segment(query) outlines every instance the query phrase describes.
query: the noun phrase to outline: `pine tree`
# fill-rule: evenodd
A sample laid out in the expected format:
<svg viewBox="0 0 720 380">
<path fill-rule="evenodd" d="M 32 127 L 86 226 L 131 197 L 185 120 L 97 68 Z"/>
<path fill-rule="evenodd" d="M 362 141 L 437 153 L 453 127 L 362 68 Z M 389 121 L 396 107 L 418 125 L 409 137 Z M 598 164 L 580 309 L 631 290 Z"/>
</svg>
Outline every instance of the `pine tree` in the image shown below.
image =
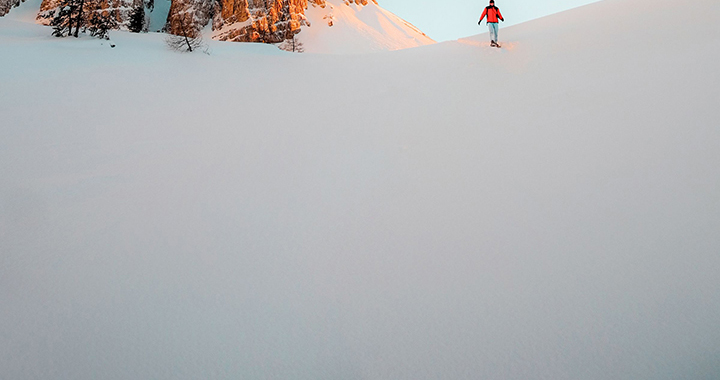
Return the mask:
<svg viewBox="0 0 720 380">
<path fill-rule="evenodd" d="M 90 18 L 87 23 L 87 29 L 90 33 L 91 36 L 103 39 L 109 40 L 108 31 L 117 28 L 117 22 L 109 13 L 105 12 L 93 12 Z"/>
<path fill-rule="evenodd" d="M 129 32 L 139 33 L 144 30 L 145 18 L 145 11 L 143 1 L 137 1 L 133 9 L 130 14 L 130 21 L 128 26 Z"/>
<path fill-rule="evenodd" d="M 72 33 L 73 21 L 73 16 L 76 12 L 78 8 L 78 4 L 76 0 L 62 0 L 55 11 L 50 12 L 47 16 L 48 18 L 52 18 L 50 25 L 53 29 L 52 35 L 56 37 L 63 37 L 68 36 Z"/>
<path fill-rule="evenodd" d="M 61 37 L 71 36 L 78 37 L 80 32 L 89 31 L 91 36 L 103 39 L 108 39 L 108 31 L 118 27 L 117 22 L 111 13 L 99 8 L 98 2 L 91 0 L 61 0 L 56 9 L 43 16 L 47 18 L 52 18 L 50 24 L 53 28 L 52 36 Z"/>
<path fill-rule="evenodd" d="M 79 4 L 78 6 L 76 15 L 74 20 L 75 24 L 75 31 L 73 35 L 76 38 L 78 38 L 80 29 L 80 27 L 84 25 L 85 21 L 84 9 L 85 1 L 86 0 L 79 0 Z M 70 27 L 72 28 L 72 24 Z"/>
</svg>

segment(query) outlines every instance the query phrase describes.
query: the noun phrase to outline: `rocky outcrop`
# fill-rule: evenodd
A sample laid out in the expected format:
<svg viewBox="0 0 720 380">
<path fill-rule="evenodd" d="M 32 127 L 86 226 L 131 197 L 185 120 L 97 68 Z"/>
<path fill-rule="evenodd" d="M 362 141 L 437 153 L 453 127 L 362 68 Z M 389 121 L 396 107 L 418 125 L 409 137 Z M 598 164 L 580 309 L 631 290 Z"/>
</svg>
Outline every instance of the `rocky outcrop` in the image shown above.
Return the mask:
<svg viewBox="0 0 720 380">
<path fill-rule="evenodd" d="M 228 41 L 255 42 L 267 42 L 274 43 L 292 39 L 295 34 L 299 33 L 302 26 L 310 26 L 305 14 L 309 6 L 325 8 L 328 4 L 325 0 L 220 0 L 221 9 L 213 22 L 214 39 Z M 377 4 L 377 0 L 341 0 L 347 5 L 356 4 L 364 6 L 370 1 Z"/>
<path fill-rule="evenodd" d="M 302 26 L 308 24 L 305 14 L 308 5 L 325 8 L 327 0 L 220 0 L 220 11 L 213 21 L 214 39 L 226 41 L 251 42 L 261 42 L 276 43 L 291 39 L 295 34 L 299 33 Z M 367 5 L 369 0 L 343 0 L 347 5 L 354 3 L 361 5 Z M 376 0 L 370 0 L 376 3 Z"/>
<path fill-rule="evenodd" d="M 23 0 L 0 0 L 0 17 L 1 17 L 7 14 L 14 7 L 16 7 L 20 5 Z"/>
<path fill-rule="evenodd" d="M 306 22 L 304 14 L 309 2 L 318 0 L 220 0 L 220 10 L 214 20 L 213 25 L 213 38 L 221 41 L 255 42 L 277 43 L 291 38 L 300 31 L 300 27 Z"/>
<path fill-rule="evenodd" d="M 172 0 L 167 19 L 166 27 L 166 31 L 171 34 L 179 35 L 183 35 L 182 29 L 191 29 L 197 32 L 204 28 L 218 11 L 220 4 L 215 0 Z"/>
</svg>

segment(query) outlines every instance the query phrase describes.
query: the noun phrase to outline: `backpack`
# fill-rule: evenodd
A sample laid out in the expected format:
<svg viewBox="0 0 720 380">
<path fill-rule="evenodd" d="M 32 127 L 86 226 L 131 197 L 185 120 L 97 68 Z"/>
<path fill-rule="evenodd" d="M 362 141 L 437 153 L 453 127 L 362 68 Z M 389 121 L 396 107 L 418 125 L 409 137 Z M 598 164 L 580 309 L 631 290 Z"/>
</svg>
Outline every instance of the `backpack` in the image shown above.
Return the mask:
<svg viewBox="0 0 720 380">
<path fill-rule="evenodd" d="M 492 6 L 488 5 L 486 8 L 487 17 L 489 20 L 489 11 L 492 9 L 497 9 L 497 7 L 496 6 Z M 496 15 L 497 17 L 497 14 Z"/>
</svg>

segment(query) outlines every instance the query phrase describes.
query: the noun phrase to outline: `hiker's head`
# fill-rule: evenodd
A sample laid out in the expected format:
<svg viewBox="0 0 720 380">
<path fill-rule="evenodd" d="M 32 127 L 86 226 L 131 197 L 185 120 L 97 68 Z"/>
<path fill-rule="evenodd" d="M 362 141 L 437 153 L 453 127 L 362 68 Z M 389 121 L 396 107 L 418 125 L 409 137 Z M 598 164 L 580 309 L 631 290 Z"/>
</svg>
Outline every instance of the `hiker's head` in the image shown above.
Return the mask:
<svg viewBox="0 0 720 380">
<path fill-rule="evenodd" d="M 494 5 L 495 4 L 494 0 L 490 0 L 489 3 L 490 5 Z"/>
</svg>

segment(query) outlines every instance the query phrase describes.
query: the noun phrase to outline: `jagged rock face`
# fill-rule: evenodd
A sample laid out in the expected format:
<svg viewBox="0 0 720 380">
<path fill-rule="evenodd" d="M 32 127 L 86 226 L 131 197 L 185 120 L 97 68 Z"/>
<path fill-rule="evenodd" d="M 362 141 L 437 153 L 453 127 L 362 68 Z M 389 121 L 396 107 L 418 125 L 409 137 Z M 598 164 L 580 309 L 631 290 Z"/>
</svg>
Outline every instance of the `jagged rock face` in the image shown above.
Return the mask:
<svg viewBox="0 0 720 380">
<path fill-rule="evenodd" d="M 226 41 L 278 43 L 291 38 L 300 31 L 301 25 L 305 24 L 305 12 L 309 1 L 315 3 L 324 2 L 324 0 L 220 0 L 220 9 L 213 23 L 214 39 Z"/>
<path fill-rule="evenodd" d="M 217 12 L 219 5 L 215 0 L 173 0 L 167 17 L 166 31 L 171 34 L 179 35 L 183 35 L 183 28 L 188 28 L 196 32 L 205 27 Z"/>
<path fill-rule="evenodd" d="M 326 7 L 326 0 L 219 0 L 219 9 L 213 21 L 214 39 L 224 41 L 277 43 L 290 39 L 300 31 L 301 26 L 308 25 L 305 15 L 305 11 L 309 5 Z M 367 5 L 369 0 L 343 0 L 348 5 L 352 3 L 362 5 Z M 175 0 L 179 1 L 193 1 L 191 0 Z M 376 3 L 376 0 L 370 0 Z"/>
<path fill-rule="evenodd" d="M 84 19 L 88 21 L 90 13 L 99 12 L 104 14 L 108 14 L 117 22 L 118 28 L 125 28 L 129 20 L 129 15 L 134 5 L 139 0 L 85 0 L 83 7 Z M 52 13 L 57 10 L 60 0 L 42 0 L 40 11 L 38 14 L 37 19 L 40 24 L 49 25 L 52 20 Z"/>
<path fill-rule="evenodd" d="M 168 32 L 174 34 L 181 34 L 180 26 L 190 18 L 195 29 L 202 29 L 212 18 L 213 32 L 213 39 L 224 41 L 277 43 L 290 39 L 300 31 L 301 26 L 306 25 L 305 11 L 309 5 L 326 7 L 326 0 L 173 0 L 168 17 Z M 344 0 L 346 4 L 354 3 L 367 6 L 368 0 Z"/>
</svg>

